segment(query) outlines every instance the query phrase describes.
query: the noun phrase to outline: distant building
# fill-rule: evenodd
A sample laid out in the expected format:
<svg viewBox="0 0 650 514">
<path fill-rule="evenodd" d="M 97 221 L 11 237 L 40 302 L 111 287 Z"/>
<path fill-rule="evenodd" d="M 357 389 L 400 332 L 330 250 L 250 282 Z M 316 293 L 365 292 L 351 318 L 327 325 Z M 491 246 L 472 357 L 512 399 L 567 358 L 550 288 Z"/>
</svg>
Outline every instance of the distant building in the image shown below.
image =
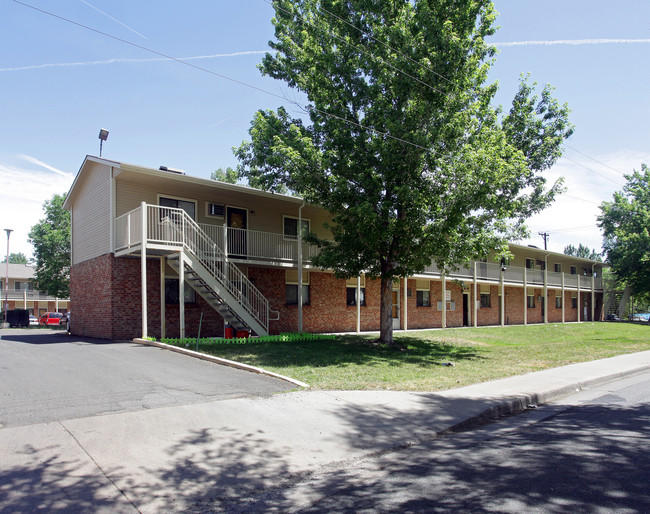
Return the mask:
<svg viewBox="0 0 650 514">
<path fill-rule="evenodd" d="M 1 286 L 0 284 L 2 312 L 4 314 L 5 306 L 5 296 L 8 296 L 8 310 L 19 309 L 24 309 L 28 310 L 30 314 L 37 316 L 45 312 L 59 312 L 64 313 L 68 311 L 70 302 L 68 298 L 61 299 L 46 295 L 35 289 L 34 284 L 35 271 L 33 267 L 23 264 L 9 264 L 9 285 L 8 294 L 5 295 L 6 269 L 7 263 L 1 263 L 0 268 Z"/>
<path fill-rule="evenodd" d="M 300 241 L 299 226 L 325 239 L 331 236 L 326 224 L 332 219 L 327 211 L 294 197 L 196 177 L 164 167 L 155 169 L 89 156 L 83 162 L 63 206 L 70 211 L 72 231 L 71 300 L 75 318 L 71 328 L 74 334 L 114 339 L 128 339 L 141 336 L 172 337 L 196 336 L 200 327 L 202 336 L 222 336 L 227 323 L 235 330 L 250 330 L 255 333 L 372 331 L 379 329 L 380 282 L 363 276 L 344 280 L 311 264 L 319 248 Z M 393 328 L 402 329 L 601 320 L 603 308 L 602 263 L 512 243 L 509 248 L 514 256 L 508 263 L 473 261 L 443 272 L 433 262 L 420 273 L 393 281 Z"/>
</svg>

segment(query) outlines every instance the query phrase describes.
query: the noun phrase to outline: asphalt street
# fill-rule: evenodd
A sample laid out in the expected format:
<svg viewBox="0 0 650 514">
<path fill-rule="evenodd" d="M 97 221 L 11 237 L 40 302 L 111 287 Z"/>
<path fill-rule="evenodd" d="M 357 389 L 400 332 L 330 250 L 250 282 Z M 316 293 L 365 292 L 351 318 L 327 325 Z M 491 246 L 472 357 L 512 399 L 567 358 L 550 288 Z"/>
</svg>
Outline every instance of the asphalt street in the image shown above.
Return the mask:
<svg viewBox="0 0 650 514">
<path fill-rule="evenodd" d="M 214 509 L 235 512 L 346 512 L 365 513 L 388 512 L 527 512 L 554 513 L 577 512 L 650 513 L 650 372 L 638 376 L 621 380 L 458 434 L 452 434 L 421 444 L 324 470 L 306 477 L 290 487 L 235 501 L 197 505 L 197 510 L 207 511 Z"/>
<path fill-rule="evenodd" d="M 156 348 L 128 342 L 120 342 L 71 336 L 60 330 L 26 329 L 0 330 L 0 427 L 11 427 L 98 415 L 253 396 L 265 396 L 296 388 L 287 382 L 242 371 Z"/>
</svg>

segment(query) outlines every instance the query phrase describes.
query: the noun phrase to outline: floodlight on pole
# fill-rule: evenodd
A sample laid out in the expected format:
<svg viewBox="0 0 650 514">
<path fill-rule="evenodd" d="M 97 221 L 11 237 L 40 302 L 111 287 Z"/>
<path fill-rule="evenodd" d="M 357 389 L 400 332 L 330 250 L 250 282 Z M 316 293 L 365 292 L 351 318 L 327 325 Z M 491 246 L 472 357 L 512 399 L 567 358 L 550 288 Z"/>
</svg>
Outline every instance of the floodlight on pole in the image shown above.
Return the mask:
<svg viewBox="0 0 650 514">
<path fill-rule="evenodd" d="M 101 128 L 98 137 L 100 140 L 100 151 L 99 155 L 101 158 L 102 154 L 102 150 L 103 142 L 107 140 L 109 134 L 108 130 Z"/>
<path fill-rule="evenodd" d="M 4 320 L 5 327 L 8 323 L 8 301 L 9 279 L 9 243 L 10 235 L 13 230 L 11 229 L 4 229 L 7 234 L 7 244 L 6 265 L 5 288 Z"/>
</svg>

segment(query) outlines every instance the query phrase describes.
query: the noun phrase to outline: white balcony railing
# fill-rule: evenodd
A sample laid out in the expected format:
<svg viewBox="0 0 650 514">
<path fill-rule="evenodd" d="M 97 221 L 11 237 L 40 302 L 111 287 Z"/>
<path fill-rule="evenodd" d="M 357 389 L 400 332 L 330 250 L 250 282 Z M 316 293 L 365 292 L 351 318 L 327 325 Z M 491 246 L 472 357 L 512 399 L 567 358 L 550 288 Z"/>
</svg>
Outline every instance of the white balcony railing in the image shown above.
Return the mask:
<svg viewBox="0 0 650 514">
<path fill-rule="evenodd" d="M 199 224 L 201 231 L 232 259 L 246 259 L 293 264 L 297 263 L 298 242 L 281 234 L 232 228 L 221 225 Z M 561 288 L 563 273 L 539 270 L 532 270 L 514 266 L 504 266 L 503 279 L 506 284 L 526 284 L 540 287 L 544 286 L 545 274 L 548 287 Z M 140 244 L 142 228 L 141 217 L 138 208 L 117 218 L 115 222 L 115 246 L 117 252 L 125 251 Z M 165 232 L 165 228 L 153 214 L 148 219 L 148 242 L 172 246 L 182 245 L 183 237 Z M 476 261 L 476 279 L 482 281 L 501 282 L 502 265 L 496 263 Z M 587 276 L 564 274 L 564 287 L 570 289 L 578 289 L 578 282 L 581 290 L 592 290 L 592 276 Z M 446 271 L 445 276 L 451 280 L 472 280 L 474 275 L 474 261 Z M 303 242 L 302 250 L 303 262 L 308 265 L 319 250 L 316 246 Z M 423 275 L 441 276 L 441 269 L 433 262 L 423 270 Z M 602 277 L 594 277 L 594 287 L 597 291 L 602 288 Z"/>
<path fill-rule="evenodd" d="M 9 288 L 5 296 L 4 287 L 0 291 L 0 299 L 4 301 L 6 295 L 9 301 L 54 301 L 58 299 L 60 301 L 67 301 L 67 298 L 56 298 L 56 297 L 47 295 L 36 290 L 15 289 Z"/>
</svg>

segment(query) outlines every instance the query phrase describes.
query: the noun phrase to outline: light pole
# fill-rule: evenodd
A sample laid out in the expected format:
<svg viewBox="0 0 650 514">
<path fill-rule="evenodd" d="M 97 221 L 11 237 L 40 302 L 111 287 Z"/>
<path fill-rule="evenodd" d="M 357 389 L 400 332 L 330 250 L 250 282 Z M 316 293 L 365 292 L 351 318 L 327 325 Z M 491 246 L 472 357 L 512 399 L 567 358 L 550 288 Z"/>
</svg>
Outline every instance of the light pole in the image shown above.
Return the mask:
<svg viewBox="0 0 650 514">
<path fill-rule="evenodd" d="M 10 235 L 13 230 L 11 229 L 4 229 L 7 234 L 7 243 L 6 266 L 5 288 L 4 323 L 3 327 L 6 328 L 8 325 L 8 301 L 9 279 L 9 241 Z"/>
</svg>

